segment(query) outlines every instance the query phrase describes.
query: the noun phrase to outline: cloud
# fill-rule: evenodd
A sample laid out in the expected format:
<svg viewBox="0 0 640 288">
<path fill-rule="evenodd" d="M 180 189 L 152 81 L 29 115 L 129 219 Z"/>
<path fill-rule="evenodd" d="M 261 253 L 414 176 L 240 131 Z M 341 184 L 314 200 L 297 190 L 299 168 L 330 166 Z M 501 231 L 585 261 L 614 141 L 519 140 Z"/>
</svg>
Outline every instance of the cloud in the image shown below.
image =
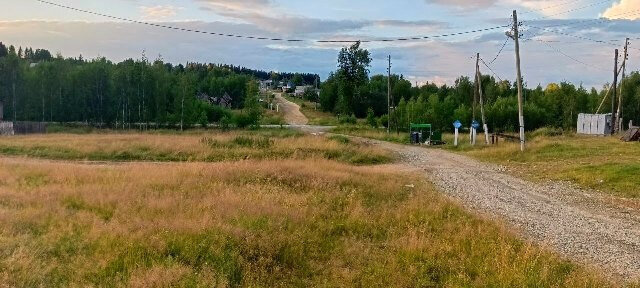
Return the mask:
<svg viewBox="0 0 640 288">
<path fill-rule="evenodd" d="M 296 43 L 261 41 L 214 36 L 196 33 L 189 33 L 119 22 L 63 22 L 41 21 L 0 22 L 4 43 L 25 47 L 44 48 L 54 53 L 59 52 L 68 57 L 82 55 L 86 58 L 104 56 L 114 61 L 120 61 L 130 58 L 140 58 L 142 49 L 152 58 L 160 54 L 166 61 L 174 63 L 203 62 L 225 63 L 265 70 L 318 73 L 324 77 L 336 69 L 336 59 L 340 45 L 323 45 L 310 42 Z M 501 30 L 473 38 L 463 37 L 454 42 L 430 41 L 406 42 L 401 45 L 380 43 L 363 43 L 363 47 L 370 50 L 373 56 L 372 74 L 384 73 L 387 64 L 385 57 L 390 54 L 393 58 L 393 71 L 404 75 L 409 79 L 422 83 L 426 81 L 452 84 L 459 75 L 471 76 L 475 68 L 475 62 L 470 59 L 477 52 L 490 62 L 505 41 Z M 610 78 L 611 50 L 604 45 L 546 33 L 544 38 L 560 49 L 576 58 L 607 69 L 603 71 L 586 67 L 561 55 L 536 41 L 522 41 L 521 46 L 523 75 L 530 86 L 565 80 L 578 84 L 582 82 L 588 87 L 594 86 L 599 88 Z M 204 22 L 190 21 L 167 24 L 185 28 L 248 35 L 263 35 L 269 37 L 277 37 L 276 33 L 265 31 L 251 24 L 220 22 Z M 509 43 L 492 67 L 501 78 L 513 81 L 514 69 L 513 43 Z M 597 31 L 587 26 L 590 37 L 607 40 L 620 24 L 637 28 L 637 22 L 617 19 L 612 26 L 600 27 Z M 491 73 L 482 67 L 484 74 Z"/>
<path fill-rule="evenodd" d="M 480 8 L 484 8 L 492 6 L 499 2 L 498 0 L 425 0 L 429 4 L 436 4 L 446 6 L 453 6 L 453 7 L 466 10 L 471 9 Z"/>
<path fill-rule="evenodd" d="M 157 6 L 150 7 L 144 6 L 140 6 L 140 10 L 142 14 L 142 19 L 149 21 L 158 21 L 165 20 L 176 15 L 178 10 L 183 9 L 181 8 L 170 5 L 163 6 L 162 4 Z"/>
<path fill-rule="evenodd" d="M 252 24 L 263 30 L 283 35 L 320 34 L 342 33 L 370 27 L 431 29 L 432 30 L 446 26 L 446 24 L 441 22 L 426 20 L 411 21 L 401 20 L 329 20 L 288 14 L 279 10 L 277 5 L 273 2 L 269 0 L 195 0 L 203 4 L 202 8 L 215 13 L 221 16 Z"/>
<path fill-rule="evenodd" d="M 602 16 L 606 18 L 613 19 L 624 19 L 633 20 L 640 19 L 640 0 L 623 0 L 615 3 L 604 12 Z"/>
</svg>

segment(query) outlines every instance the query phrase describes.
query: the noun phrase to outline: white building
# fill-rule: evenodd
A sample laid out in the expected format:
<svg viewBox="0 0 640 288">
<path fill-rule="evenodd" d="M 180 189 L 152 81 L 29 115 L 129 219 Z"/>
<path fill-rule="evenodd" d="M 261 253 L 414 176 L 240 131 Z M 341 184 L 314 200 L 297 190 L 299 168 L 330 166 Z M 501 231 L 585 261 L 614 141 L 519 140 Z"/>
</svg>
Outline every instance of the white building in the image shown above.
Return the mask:
<svg viewBox="0 0 640 288">
<path fill-rule="evenodd" d="M 306 90 L 310 89 L 314 89 L 314 87 L 309 85 L 304 85 L 306 86 L 297 86 L 295 89 L 294 96 L 298 97 L 302 97 L 304 94 Z"/>
</svg>

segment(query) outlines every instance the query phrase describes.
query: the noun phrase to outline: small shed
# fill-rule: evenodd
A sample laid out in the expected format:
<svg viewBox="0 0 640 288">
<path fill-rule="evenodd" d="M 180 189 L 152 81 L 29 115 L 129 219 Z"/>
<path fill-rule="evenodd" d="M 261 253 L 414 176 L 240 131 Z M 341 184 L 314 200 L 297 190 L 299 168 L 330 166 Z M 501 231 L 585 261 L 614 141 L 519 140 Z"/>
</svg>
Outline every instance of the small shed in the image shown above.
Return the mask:
<svg viewBox="0 0 640 288">
<path fill-rule="evenodd" d="M 578 115 L 577 128 L 577 133 L 587 135 L 607 135 L 611 134 L 612 128 L 612 114 L 586 114 L 582 113 Z"/>
</svg>

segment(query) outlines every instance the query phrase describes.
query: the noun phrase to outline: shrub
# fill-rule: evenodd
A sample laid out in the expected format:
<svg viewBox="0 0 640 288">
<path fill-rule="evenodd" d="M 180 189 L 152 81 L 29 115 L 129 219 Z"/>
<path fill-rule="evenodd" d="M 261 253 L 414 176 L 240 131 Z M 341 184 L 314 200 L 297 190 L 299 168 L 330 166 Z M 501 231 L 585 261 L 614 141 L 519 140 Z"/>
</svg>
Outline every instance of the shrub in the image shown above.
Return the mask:
<svg viewBox="0 0 640 288">
<path fill-rule="evenodd" d="M 374 111 L 372 108 L 369 108 L 367 112 L 367 122 L 371 127 L 376 128 L 378 127 L 377 119 L 376 119 Z"/>
<path fill-rule="evenodd" d="M 357 124 L 357 118 L 353 114 L 349 116 L 340 116 L 339 119 L 339 123 L 342 124 Z"/>
<path fill-rule="evenodd" d="M 384 127 L 386 128 L 388 125 L 388 115 L 384 115 L 380 117 L 379 116 L 378 122 L 379 126 Z"/>
<path fill-rule="evenodd" d="M 238 128 L 246 128 L 253 124 L 253 120 L 248 114 L 242 113 L 236 113 L 233 117 L 232 123 Z"/>
<path fill-rule="evenodd" d="M 559 128 L 549 127 L 543 127 L 531 132 L 530 137 L 532 138 L 541 137 L 549 137 L 560 136 L 564 134 L 564 133 L 563 129 Z"/>
</svg>

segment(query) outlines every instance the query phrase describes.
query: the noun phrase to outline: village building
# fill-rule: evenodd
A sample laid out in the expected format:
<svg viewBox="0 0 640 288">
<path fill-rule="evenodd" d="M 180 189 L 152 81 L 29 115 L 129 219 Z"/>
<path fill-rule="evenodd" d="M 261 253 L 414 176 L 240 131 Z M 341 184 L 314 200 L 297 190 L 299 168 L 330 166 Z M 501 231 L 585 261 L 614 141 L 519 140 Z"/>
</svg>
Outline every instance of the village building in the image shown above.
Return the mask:
<svg viewBox="0 0 640 288">
<path fill-rule="evenodd" d="M 309 85 L 305 85 L 303 86 L 297 86 L 295 89 L 294 96 L 298 97 L 302 97 L 307 90 L 313 90 L 314 88 L 313 86 Z"/>
</svg>

